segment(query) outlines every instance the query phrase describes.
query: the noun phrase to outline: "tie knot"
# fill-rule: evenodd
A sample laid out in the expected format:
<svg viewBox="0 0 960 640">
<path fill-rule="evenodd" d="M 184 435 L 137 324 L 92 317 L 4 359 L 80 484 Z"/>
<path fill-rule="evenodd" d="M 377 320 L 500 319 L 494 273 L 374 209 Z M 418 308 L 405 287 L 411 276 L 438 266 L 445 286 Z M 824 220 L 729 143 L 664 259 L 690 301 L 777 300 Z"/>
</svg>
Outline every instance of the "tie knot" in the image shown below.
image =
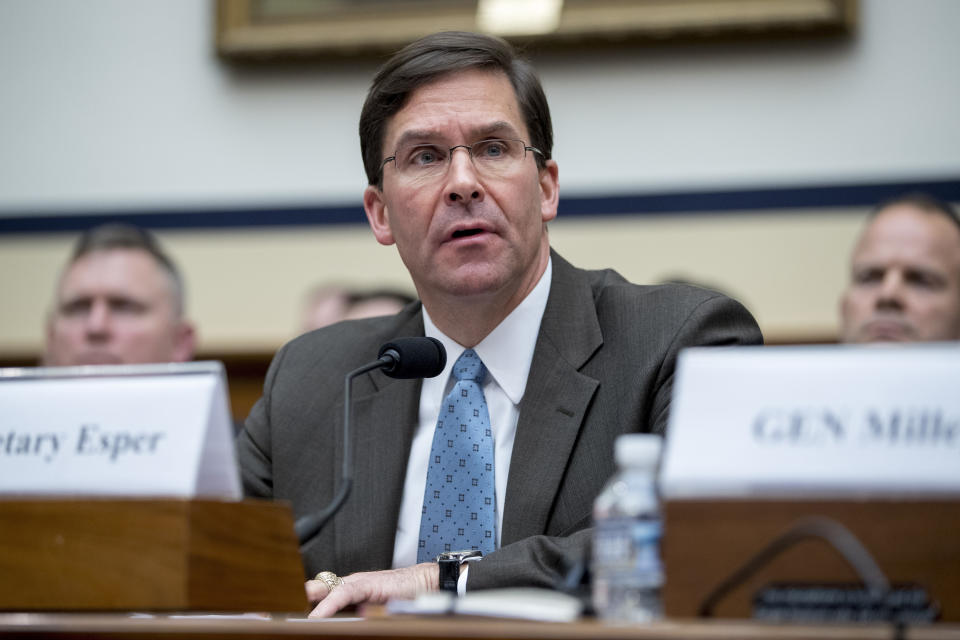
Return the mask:
<svg viewBox="0 0 960 640">
<path fill-rule="evenodd" d="M 486 372 L 486 369 L 482 361 L 473 349 L 467 349 L 458 359 L 453 368 L 453 376 L 458 380 L 473 380 L 479 384 L 482 383 Z"/>
</svg>

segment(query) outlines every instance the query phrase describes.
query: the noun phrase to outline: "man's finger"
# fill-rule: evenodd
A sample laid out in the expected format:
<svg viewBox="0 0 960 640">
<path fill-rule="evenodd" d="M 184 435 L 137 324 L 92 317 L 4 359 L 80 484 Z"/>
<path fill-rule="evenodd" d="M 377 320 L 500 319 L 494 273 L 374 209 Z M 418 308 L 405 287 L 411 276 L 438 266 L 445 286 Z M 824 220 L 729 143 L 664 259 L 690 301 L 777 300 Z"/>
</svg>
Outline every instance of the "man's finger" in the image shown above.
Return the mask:
<svg viewBox="0 0 960 640">
<path fill-rule="evenodd" d="M 311 602 L 320 602 L 310 614 L 310 617 L 329 617 L 349 605 L 365 603 L 383 604 L 392 597 L 413 598 L 417 593 L 427 591 L 436 591 L 438 587 L 439 575 L 436 563 L 424 563 L 405 568 L 372 572 L 359 572 L 343 578 L 343 582 L 328 592 L 325 586 L 311 585 L 312 580 L 307 582 L 307 592 Z"/>
<path fill-rule="evenodd" d="M 305 588 L 308 601 L 312 603 L 319 602 L 325 598 L 329 594 L 329 589 L 324 582 L 317 580 L 307 580 L 305 583 Z"/>
<path fill-rule="evenodd" d="M 346 584 L 343 584 L 327 594 L 319 603 L 309 615 L 309 617 L 329 617 L 335 614 L 342 609 L 350 605 L 362 603 L 367 599 L 367 595 L 361 591 Z"/>
</svg>

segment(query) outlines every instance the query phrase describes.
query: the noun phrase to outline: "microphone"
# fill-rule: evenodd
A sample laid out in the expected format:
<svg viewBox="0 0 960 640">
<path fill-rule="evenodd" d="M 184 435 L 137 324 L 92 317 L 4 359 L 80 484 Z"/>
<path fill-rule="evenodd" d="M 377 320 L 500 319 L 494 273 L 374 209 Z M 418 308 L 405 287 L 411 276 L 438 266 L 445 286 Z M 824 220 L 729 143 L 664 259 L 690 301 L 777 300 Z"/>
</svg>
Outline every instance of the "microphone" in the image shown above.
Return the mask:
<svg viewBox="0 0 960 640">
<path fill-rule="evenodd" d="M 344 381 L 343 458 L 341 481 L 337 493 L 331 501 L 322 511 L 299 518 L 294 527 L 299 544 L 303 547 L 318 534 L 329 519 L 340 509 L 352 487 L 351 453 L 350 449 L 351 395 L 352 382 L 355 377 L 372 370 L 381 369 L 390 377 L 403 379 L 435 377 L 442 372 L 446 363 L 446 352 L 440 340 L 428 337 L 404 337 L 395 339 L 381 346 L 377 360 L 366 364 L 346 374 Z"/>
<path fill-rule="evenodd" d="M 383 371 L 388 376 L 401 379 L 434 377 L 442 372 L 446 362 L 446 353 L 442 344 L 438 339 L 427 337 L 408 337 L 396 339 L 383 345 L 380 349 L 378 363 L 386 358 L 390 358 L 390 364 L 384 366 Z"/>
</svg>

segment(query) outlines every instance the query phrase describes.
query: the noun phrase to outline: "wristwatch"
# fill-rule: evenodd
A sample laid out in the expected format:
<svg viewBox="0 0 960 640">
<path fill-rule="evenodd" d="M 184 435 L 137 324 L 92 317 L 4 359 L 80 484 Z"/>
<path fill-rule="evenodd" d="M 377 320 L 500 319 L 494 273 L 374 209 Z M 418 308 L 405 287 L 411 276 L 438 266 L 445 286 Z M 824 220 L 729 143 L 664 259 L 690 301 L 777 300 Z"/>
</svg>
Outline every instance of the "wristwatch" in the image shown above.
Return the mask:
<svg viewBox="0 0 960 640">
<path fill-rule="evenodd" d="M 466 550 L 462 551 L 451 551 L 443 552 L 435 558 L 439 566 L 439 586 L 441 591 L 453 592 L 455 595 L 458 591 L 457 587 L 460 574 L 460 566 L 469 558 L 478 557 L 482 557 L 482 552 L 478 550 Z"/>
</svg>

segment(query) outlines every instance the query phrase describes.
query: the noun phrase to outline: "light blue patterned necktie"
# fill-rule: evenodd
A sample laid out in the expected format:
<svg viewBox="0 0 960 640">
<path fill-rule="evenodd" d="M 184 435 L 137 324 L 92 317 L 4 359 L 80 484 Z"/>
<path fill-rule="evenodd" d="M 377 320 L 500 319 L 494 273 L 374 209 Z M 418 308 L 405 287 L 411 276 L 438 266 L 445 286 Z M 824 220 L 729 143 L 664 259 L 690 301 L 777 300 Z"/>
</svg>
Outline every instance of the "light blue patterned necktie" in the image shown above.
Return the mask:
<svg viewBox="0 0 960 640">
<path fill-rule="evenodd" d="M 486 374 L 486 368 L 473 349 L 467 349 L 454 365 L 452 374 L 457 381 L 441 406 L 431 448 L 423 505 L 418 547 L 418 562 L 433 561 L 441 552 L 479 549 L 486 555 L 496 548 L 496 507 L 494 477 L 494 449 L 488 409 L 481 385 Z"/>
</svg>

